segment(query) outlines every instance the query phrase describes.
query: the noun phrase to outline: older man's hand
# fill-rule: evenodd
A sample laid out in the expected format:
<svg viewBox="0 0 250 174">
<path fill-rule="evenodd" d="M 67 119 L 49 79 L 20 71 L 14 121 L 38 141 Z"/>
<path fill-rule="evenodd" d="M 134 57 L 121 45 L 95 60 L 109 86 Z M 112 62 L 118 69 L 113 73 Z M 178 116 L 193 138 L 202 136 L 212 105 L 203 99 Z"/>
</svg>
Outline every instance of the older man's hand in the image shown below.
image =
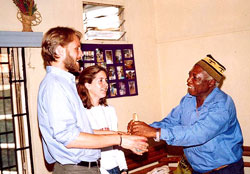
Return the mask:
<svg viewBox="0 0 250 174">
<path fill-rule="evenodd" d="M 135 135 L 137 135 L 144 136 L 149 138 L 150 137 L 156 137 L 156 135 L 157 129 L 150 126 L 144 122 L 140 121 L 133 121 L 133 120 L 129 122 L 127 127 L 128 131 L 128 133 Z"/>
</svg>

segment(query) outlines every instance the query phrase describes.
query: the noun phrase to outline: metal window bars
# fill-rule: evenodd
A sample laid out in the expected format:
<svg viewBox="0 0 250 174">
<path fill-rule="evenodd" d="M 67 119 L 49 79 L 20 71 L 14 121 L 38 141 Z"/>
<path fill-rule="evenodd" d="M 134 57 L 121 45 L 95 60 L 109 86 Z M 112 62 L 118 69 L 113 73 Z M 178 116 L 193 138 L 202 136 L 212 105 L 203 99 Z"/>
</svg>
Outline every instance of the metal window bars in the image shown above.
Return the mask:
<svg viewBox="0 0 250 174">
<path fill-rule="evenodd" d="M 29 119 L 27 89 L 26 85 L 25 56 L 25 48 L 0 48 L 0 67 L 1 71 L 0 82 L 0 158 L 0 174 L 29 174 L 34 173 L 33 164 L 31 142 Z"/>
</svg>

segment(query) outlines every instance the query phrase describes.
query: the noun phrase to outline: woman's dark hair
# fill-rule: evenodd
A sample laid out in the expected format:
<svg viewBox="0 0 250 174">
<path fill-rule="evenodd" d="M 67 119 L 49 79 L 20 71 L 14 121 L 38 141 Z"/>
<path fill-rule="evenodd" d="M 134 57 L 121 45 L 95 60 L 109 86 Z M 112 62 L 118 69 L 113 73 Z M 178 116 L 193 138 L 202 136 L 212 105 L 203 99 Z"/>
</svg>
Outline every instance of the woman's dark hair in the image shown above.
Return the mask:
<svg viewBox="0 0 250 174">
<path fill-rule="evenodd" d="M 85 68 L 81 73 L 80 73 L 77 85 L 77 90 L 80 97 L 85 108 L 90 109 L 93 105 L 92 106 L 90 95 L 87 88 L 85 87 L 85 83 L 87 83 L 91 84 L 93 80 L 96 76 L 96 74 L 100 72 L 101 71 L 105 72 L 106 76 L 107 74 L 107 70 L 104 68 L 100 66 L 96 65 Z M 100 99 L 99 104 L 102 105 L 107 106 L 107 104 L 106 97 Z"/>
</svg>

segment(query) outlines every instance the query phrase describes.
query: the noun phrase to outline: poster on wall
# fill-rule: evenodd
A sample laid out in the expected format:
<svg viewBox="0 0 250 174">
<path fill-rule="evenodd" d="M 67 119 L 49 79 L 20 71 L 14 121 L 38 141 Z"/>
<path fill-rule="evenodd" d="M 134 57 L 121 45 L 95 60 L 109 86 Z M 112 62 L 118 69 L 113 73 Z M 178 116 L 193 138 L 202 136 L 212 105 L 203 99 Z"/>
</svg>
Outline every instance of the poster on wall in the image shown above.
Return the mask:
<svg viewBox="0 0 250 174">
<path fill-rule="evenodd" d="M 138 95 L 138 91 L 136 77 L 136 73 L 134 57 L 133 46 L 132 44 L 80 44 L 83 52 L 83 58 L 82 56 L 83 63 L 83 67 L 85 68 L 96 64 L 103 67 L 107 69 L 108 75 L 108 83 L 109 87 L 108 92 L 108 98 L 122 97 L 129 96 L 133 96 Z"/>
</svg>

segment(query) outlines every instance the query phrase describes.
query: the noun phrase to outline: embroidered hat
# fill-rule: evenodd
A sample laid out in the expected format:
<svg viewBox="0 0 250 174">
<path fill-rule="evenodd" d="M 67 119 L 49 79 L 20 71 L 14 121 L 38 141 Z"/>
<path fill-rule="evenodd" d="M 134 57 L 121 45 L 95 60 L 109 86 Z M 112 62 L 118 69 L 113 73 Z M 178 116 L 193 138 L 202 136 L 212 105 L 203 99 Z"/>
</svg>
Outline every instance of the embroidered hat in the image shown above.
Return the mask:
<svg viewBox="0 0 250 174">
<path fill-rule="evenodd" d="M 227 69 L 217 61 L 210 55 L 206 55 L 208 56 L 196 63 L 196 64 L 200 65 L 204 70 L 218 82 L 219 82 L 224 78 L 223 73 L 223 72 Z"/>
</svg>

